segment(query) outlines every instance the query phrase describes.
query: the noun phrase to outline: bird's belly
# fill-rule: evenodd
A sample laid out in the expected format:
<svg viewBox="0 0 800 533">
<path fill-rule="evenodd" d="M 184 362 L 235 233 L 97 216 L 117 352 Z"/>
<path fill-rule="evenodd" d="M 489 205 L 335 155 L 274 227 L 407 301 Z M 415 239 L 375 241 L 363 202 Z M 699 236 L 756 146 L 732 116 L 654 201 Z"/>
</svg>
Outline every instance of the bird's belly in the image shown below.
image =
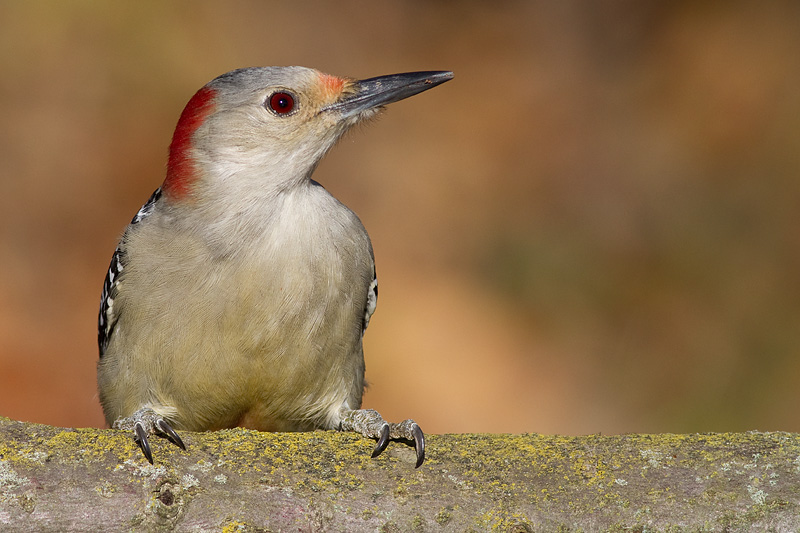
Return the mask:
<svg viewBox="0 0 800 533">
<path fill-rule="evenodd" d="M 127 416 L 146 403 L 168 415 L 178 429 L 201 430 L 240 426 L 264 430 L 305 430 L 329 426 L 338 421 L 335 414 L 341 405 L 360 406 L 363 387 L 364 364 L 361 343 L 361 324 L 363 312 L 352 295 L 332 288 L 340 285 L 340 281 L 332 282 L 313 270 L 266 272 L 237 273 L 211 271 L 203 284 L 170 288 L 171 294 L 156 295 L 149 302 L 162 302 L 158 307 L 141 302 L 137 305 L 128 304 L 129 311 L 148 324 L 137 338 L 127 337 L 125 317 L 121 317 L 108 360 L 123 352 L 126 371 L 114 378 L 126 404 L 116 416 Z"/>
</svg>

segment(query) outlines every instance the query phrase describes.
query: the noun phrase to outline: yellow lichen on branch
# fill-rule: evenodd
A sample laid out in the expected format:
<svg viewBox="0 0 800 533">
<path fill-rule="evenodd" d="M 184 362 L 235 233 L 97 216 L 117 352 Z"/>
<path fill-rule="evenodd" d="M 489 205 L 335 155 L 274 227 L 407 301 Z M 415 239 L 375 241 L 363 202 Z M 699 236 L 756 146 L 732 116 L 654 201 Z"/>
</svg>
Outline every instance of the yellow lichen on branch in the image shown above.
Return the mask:
<svg viewBox="0 0 800 533">
<path fill-rule="evenodd" d="M 241 429 L 204 433 L 183 433 L 187 452 L 157 438 L 152 441 L 155 465 L 149 465 L 127 432 L 95 429 L 65 429 L 0 419 L 0 528 L 4 531 L 62 531 L 89 529 L 101 522 L 106 530 L 130 529 L 187 531 L 201 529 L 241 531 L 255 530 L 398 531 L 533 531 L 563 528 L 597 530 L 634 528 L 662 530 L 673 526 L 705 530 L 795 530 L 800 528 L 800 435 L 784 433 L 595 436 L 493 435 L 479 434 L 429 435 L 427 461 L 417 470 L 413 448 L 395 442 L 376 460 L 369 457 L 373 443 L 353 434 L 324 431 L 305 433 L 263 433 Z"/>
</svg>

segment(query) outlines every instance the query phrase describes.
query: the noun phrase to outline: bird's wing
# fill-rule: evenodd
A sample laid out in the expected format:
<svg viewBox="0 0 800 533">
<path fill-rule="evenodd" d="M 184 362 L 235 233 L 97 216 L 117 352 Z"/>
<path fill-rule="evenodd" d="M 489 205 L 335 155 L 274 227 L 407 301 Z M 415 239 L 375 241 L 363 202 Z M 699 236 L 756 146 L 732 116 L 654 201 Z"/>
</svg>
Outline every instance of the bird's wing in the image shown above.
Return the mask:
<svg viewBox="0 0 800 533">
<path fill-rule="evenodd" d="M 126 261 L 123 245 L 125 237 L 124 235 L 113 255 L 103 285 L 98 320 L 98 342 L 100 357 L 104 355 L 119 316 L 118 311 L 114 306 L 114 302 L 122 276 Z M 160 188 L 153 193 L 149 199 L 140 209 L 130 222 L 131 226 L 140 222 L 151 213 L 155 204 L 161 196 Z"/>
<path fill-rule="evenodd" d="M 368 290 L 362 330 L 362 335 L 369 323 L 371 317 L 375 311 L 377 306 L 378 289 L 378 285 L 376 273 L 373 261 L 373 279 Z"/>
</svg>

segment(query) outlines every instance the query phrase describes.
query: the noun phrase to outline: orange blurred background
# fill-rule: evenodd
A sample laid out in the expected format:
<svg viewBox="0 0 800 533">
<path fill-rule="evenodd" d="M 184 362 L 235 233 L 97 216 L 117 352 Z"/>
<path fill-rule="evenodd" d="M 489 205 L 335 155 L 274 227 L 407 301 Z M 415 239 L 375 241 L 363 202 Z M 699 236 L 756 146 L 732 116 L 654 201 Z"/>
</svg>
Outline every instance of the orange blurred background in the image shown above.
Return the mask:
<svg viewBox="0 0 800 533">
<path fill-rule="evenodd" d="M 388 2 L 2 2 L 0 10 L 0 415 L 61 426 L 104 426 L 95 388 L 97 306 L 107 265 L 124 226 L 162 180 L 171 131 L 187 99 L 209 79 L 239 66 L 300 64 L 336 74 L 363 78 L 410 70 L 452 69 L 457 76 L 452 82 L 388 108 L 381 119 L 346 136 L 321 165 L 314 177 L 361 216 L 373 239 L 380 281 L 379 307 L 366 336 L 367 377 L 372 384 L 364 403 L 394 420 L 413 416 L 427 432 L 503 432 L 584 433 L 800 430 L 800 2 L 748 2 L 521 1 L 467 2 L 417 0 Z"/>
</svg>

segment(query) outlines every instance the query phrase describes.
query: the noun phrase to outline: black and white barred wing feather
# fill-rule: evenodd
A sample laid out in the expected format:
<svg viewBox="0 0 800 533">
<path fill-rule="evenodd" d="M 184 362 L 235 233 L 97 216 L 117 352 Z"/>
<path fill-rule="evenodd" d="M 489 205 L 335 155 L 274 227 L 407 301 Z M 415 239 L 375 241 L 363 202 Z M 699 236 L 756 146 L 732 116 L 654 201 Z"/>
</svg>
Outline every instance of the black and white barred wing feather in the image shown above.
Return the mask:
<svg viewBox="0 0 800 533">
<path fill-rule="evenodd" d="M 98 342 L 100 357 L 104 355 L 118 318 L 118 313 L 114 306 L 114 299 L 122 279 L 125 266 L 125 253 L 120 242 L 113 255 L 103 285 L 98 321 Z M 161 189 L 158 188 L 132 219 L 130 224 L 135 225 L 148 216 L 152 211 L 155 204 L 161 196 Z"/>
</svg>

